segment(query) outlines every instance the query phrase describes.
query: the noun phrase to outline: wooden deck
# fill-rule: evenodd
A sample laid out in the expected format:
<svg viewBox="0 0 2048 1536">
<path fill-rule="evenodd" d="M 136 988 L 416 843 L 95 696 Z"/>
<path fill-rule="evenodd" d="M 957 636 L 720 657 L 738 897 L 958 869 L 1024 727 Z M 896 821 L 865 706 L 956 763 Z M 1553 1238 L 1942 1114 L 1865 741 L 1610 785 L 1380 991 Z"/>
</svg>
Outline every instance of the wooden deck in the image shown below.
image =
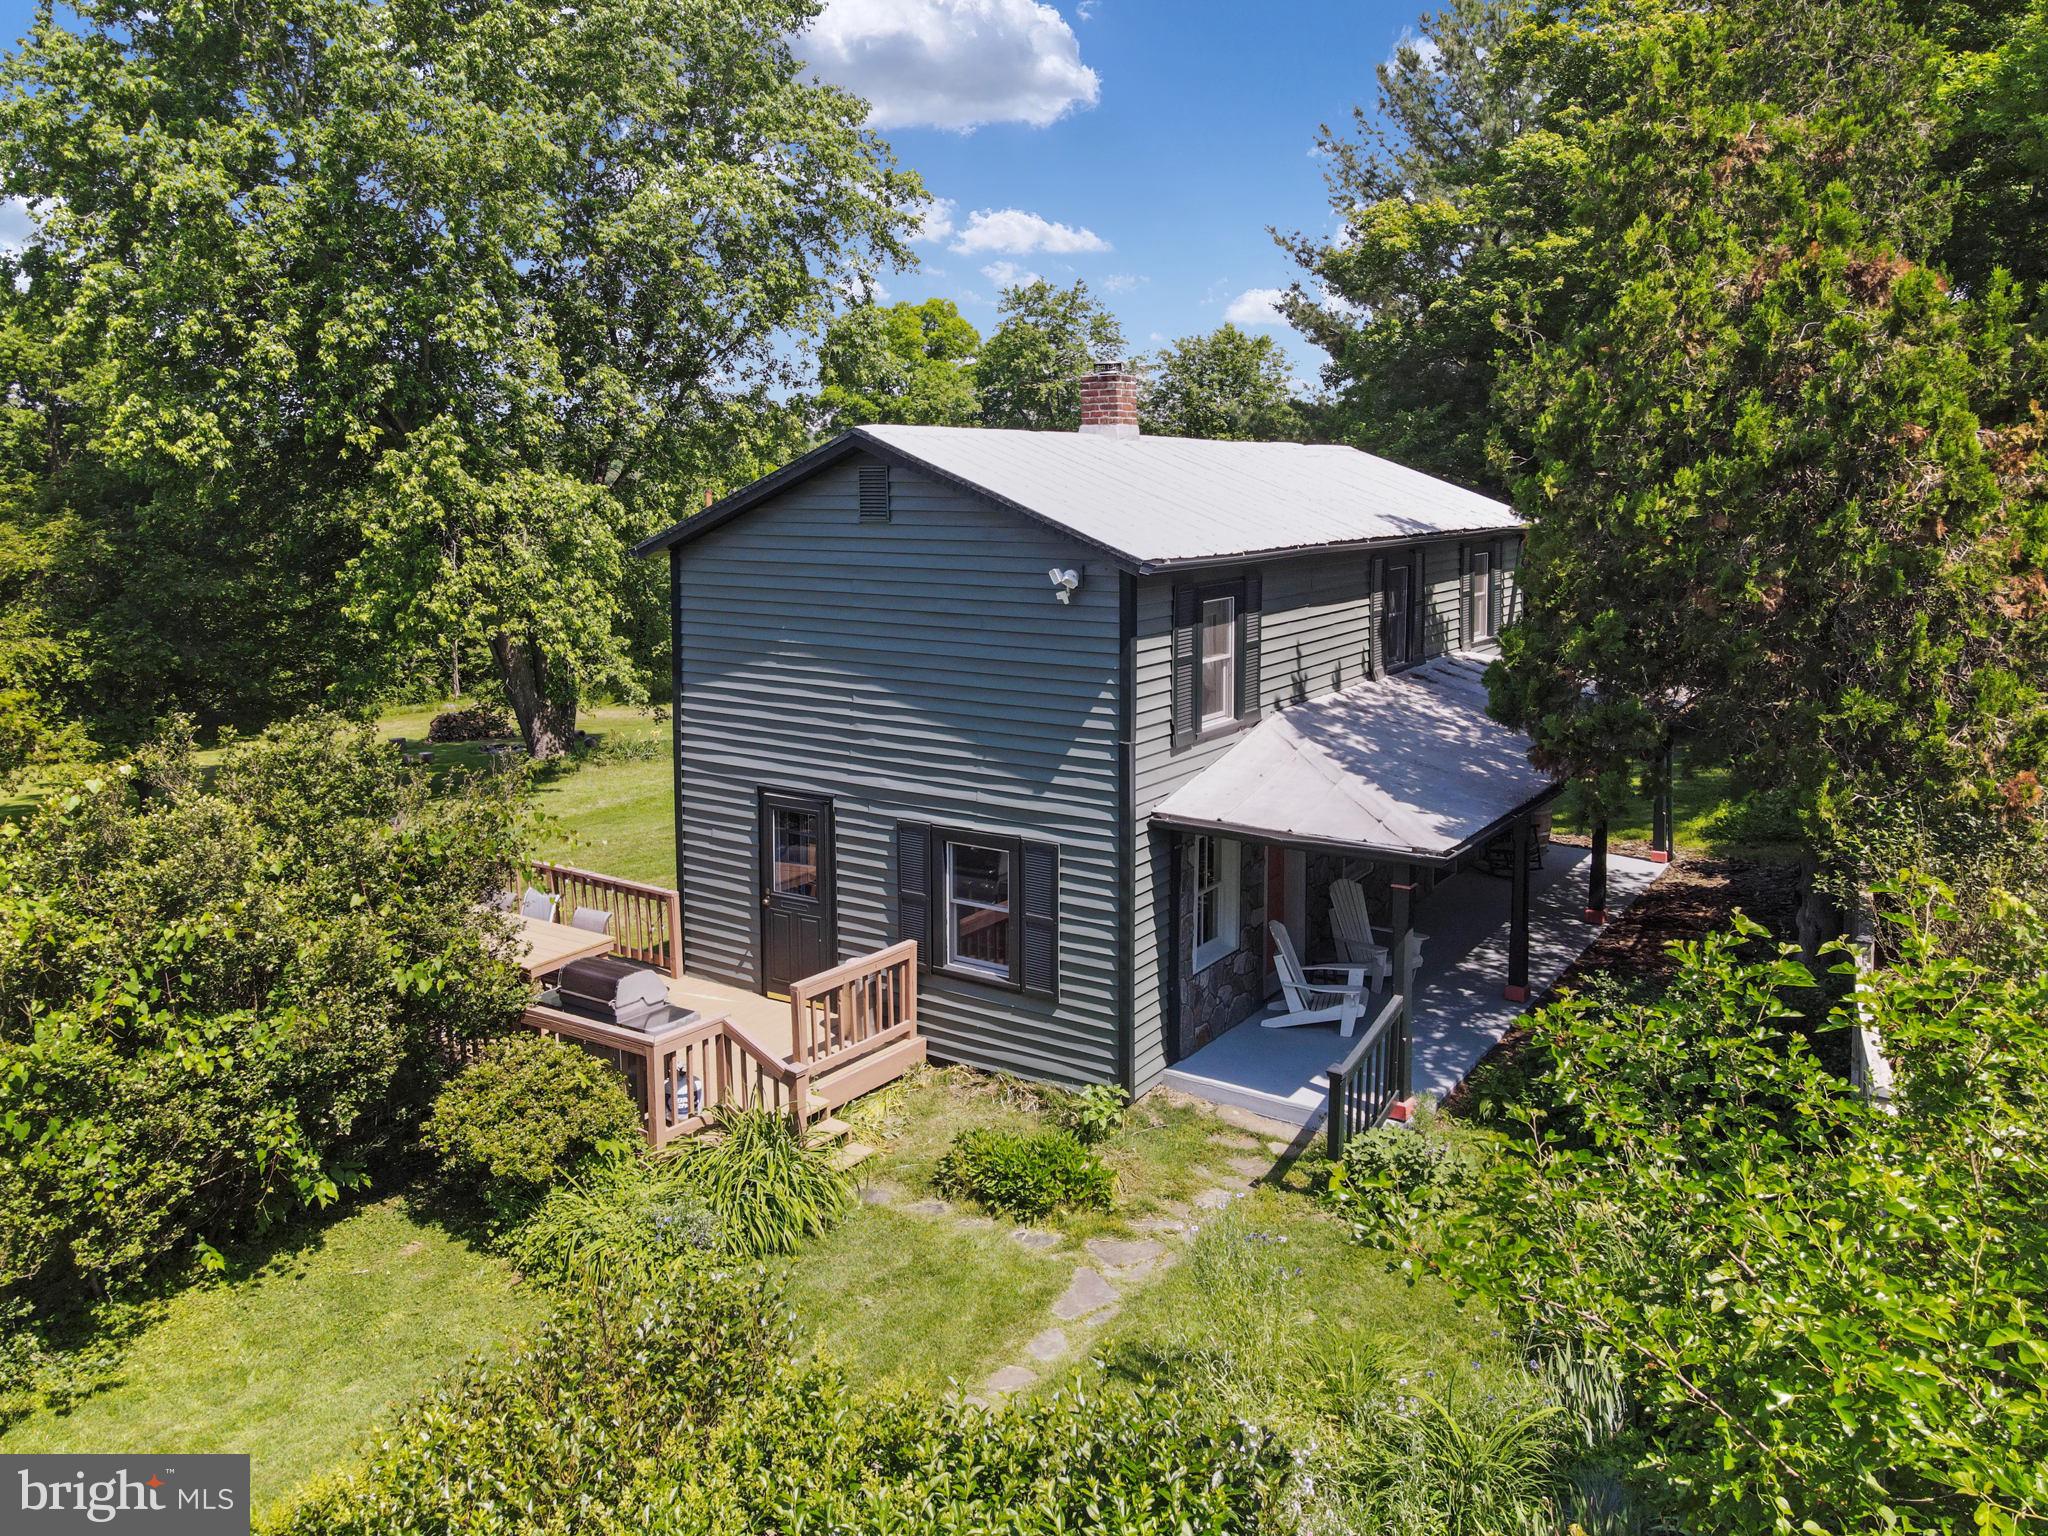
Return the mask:
<svg viewBox="0 0 2048 1536">
<path fill-rule="evenodd" d="M 917 948 L 913 942 L 897 944 L 795 983 L 786 1002 L 690 973 L 681 964 L 680 898 L 674 891 L 561 866 L 540 865 L 538 879 L 561 899 L 561 912 L 594 907 L 612 913 L 610 952 L 666 973 L 669 1000 L 696 1013 L 691 1021 L 651 1032 L 620 1028 L 536 1002 L 522 1017 L 527 1026 L 576 1042 L 619 1067 L 641 1107 L 646 1134 L 654 1147 L 704 1128 L 720 1108 L 767 1107 L 802 1124 L 902 1075 L 926 1058 L 926 1043 L 917 1029 Z M 526 971 L 535 981 L 560 965 L 556 954 L 588 943 L 544 930 L 559 926 L 524 921 Z"/>
</svg>

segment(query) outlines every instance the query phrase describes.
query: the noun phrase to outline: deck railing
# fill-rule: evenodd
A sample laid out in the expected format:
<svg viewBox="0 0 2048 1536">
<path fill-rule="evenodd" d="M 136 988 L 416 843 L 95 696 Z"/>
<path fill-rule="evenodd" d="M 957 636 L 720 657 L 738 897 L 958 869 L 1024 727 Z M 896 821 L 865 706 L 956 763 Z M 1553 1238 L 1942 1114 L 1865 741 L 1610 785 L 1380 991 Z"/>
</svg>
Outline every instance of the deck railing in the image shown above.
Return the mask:
<svg viewBox="0 0 2048 1536">
<path fill-rule="evenodd" d="M 1328 1109 L 1327 1126 L 1328 1157 L 1339 1160 L 1348 1139 L 1381 1123 L 1400 1094 L 1402 1033 L 1396 1026 L 1405 998 L 1397 992 L 1389 996 L 1375 1019 L 1341 1061 L 1332 1065 L 1327 1072 Z"/>
<path fill-rule="evenodd" d="M 797 982 L 791 986 L 793 1059 L 823 1071 L 833 1070 L 915 1034 L 917 1026 L 917 944 L 906 940 Z"/>
<path fill-rule="evenodd" d="M 602 909 L 612 915 L 610 933 L 616 956 L 659 968 L 672 977 L 682 975 L 681 904 L 677 891 L 567 866 L 543 863 L 533 867 L 536 884 L 558 897 L 560 921 L 568 922 L 578 907 Z"/>
</svg>

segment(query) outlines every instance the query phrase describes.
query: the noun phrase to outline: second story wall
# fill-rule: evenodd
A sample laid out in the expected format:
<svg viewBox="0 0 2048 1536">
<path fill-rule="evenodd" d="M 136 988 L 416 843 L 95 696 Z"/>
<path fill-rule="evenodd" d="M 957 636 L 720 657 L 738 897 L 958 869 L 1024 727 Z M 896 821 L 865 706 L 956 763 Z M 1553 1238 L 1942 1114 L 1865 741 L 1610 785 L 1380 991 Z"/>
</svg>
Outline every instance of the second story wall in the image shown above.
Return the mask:
<svg viewBox="0 0 2048 1536">
<path fill-rule="evenodd" d="M 685 960 L 691 969 L 745 986 L 759 985 L 757 793 L 763 788 L 831 798 L 834 806 L 838 950 L 846 958 L 899 938 L 896 825 L 906 821 L 1059 845 L 1059 996 L 1054 1000 L 932 973 L 922 980 L 922 1020 L 937 1055 L 1074 1083 L 1118 1077 L 1117 949 L 1124 908 L 1115 868 L 1120 607 L 1118 571 L 1071 539 L 935 478 L 893 469 L 887 521 L 860 519 L 859 455 L 823 469 L 683 549 L 680 635 Z M 1074 568 L 1083 582 L 1068 604 L 1057 603 L 1047 570 Z"/>
</svg>

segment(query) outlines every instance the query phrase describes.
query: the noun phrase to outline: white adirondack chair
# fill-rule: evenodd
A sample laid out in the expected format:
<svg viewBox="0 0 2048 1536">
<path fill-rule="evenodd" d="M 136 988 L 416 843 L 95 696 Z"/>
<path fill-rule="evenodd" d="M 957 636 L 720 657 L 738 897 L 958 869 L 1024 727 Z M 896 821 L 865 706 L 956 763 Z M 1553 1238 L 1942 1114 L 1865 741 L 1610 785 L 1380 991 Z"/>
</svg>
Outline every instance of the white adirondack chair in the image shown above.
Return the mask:
<svg viewBox="0 0 2048 1536">
<path fill-rule="evenodd" d="M 1276 966 L 1288 1012 L 1262 1021 L 1263 1027 L 1273 1029 L 1336 1022 L 1343 1037 L 1349 1038 L 1365 1011 L 1368 986 L 1365 967 L 1301 967 L 1286 926 L 1276 921 L 1269 924 L 1276 946 Z M 1309 978 L 1341 975 L 1346 979 L 1341 983 L 1313 981 Z"/>
<path fill-rule="evenodd" d="M 1332 924 L 1340 957 L 1347 963 L 1369 967 L 1375 992 L 1391 982 L 1391 957 L 1389 949 L 1375 938 L 1362 887 L 1354 880 L 1340 879 L 1332 882 L 1330 890 Z"/>
</svg>

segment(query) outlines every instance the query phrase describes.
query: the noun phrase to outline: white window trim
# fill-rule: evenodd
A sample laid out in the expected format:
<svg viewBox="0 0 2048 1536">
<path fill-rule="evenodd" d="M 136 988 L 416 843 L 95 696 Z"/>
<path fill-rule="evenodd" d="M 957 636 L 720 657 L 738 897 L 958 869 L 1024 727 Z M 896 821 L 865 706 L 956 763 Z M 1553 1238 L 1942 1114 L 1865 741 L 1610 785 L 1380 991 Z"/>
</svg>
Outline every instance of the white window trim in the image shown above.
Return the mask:
<svg viewBox="0 0 2048 1536">
<path fill-rule="evenodd" d="M 1010 960 L 1000 965 L 963 956 L 958 952 L 959 936 L 957 913 L 962 907 L 982 911 L 1000 911 L 1004 914 L 1006 934 L 1013 921 L 1017 896 L 1016 883 L 1018 876 L 1011 848 L 992 842 L 978 842 L 971 838 L 946 837 L 944 841 L 944 889 L 942 893 L 946 969 L 1006 983 L 1014 982 L 1015 965 Z M 1009 900 L 1003 907 L 955 897 L 954 853 L 958 847 L 971 847 L 998 854 L 1009 866 L 1008 878 Z"/>
<path fill-rule="evenodd" d="M 1233 724 L 1238 717 L 1237 684 L 1238 632 L 1239 616 L 1237 598 L 1225 595 L 1201 600 L 1197 612 L 1196 686 L 1200 728 L 1206 730 Z M 1210 606 L 1217 603 L 1227 605 L 1229 616 L 1223 630 L 1229 637 L 1227 656 L 1228 664 L 1224 671 L 1222 707 L 1215 711 L 1207 711 L 1204 689 L 1209 663 L 1217 658 L 1210 654 L 1206 642 L 1209 631 L 1207 614 Z"/>
<path fill-rule="evenodd" d="M 1201 843 L 1212 842 L 1216 849 L 1217 896 L 1215 934 L 1207 943 L 1197 943 L 1193 958 L 1194 969 L 1199 972 L 1240 950 L 1242 937 L 1241 904 L 1241 844 L 1234 840 L 1203 836 L 1196 839 L 1197 846 L 1192 850 L 1192 867 L 1195 873 L 1195 920 L 1199 938 Z"/>
</svg>

